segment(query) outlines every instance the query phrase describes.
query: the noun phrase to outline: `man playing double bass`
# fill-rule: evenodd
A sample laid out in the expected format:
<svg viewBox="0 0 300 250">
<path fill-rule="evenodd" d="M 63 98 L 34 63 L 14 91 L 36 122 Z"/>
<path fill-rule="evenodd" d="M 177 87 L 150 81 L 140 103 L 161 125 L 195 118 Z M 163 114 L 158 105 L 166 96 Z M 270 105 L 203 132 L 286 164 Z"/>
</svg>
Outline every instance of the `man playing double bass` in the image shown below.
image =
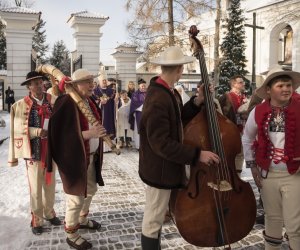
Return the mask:
<svg viewBox="0 0 300 250">
<path fill-rule="evenodd" d="M 166 49 L 159 58 L 153 59 L 152 64 L 161 65 L 161 75 L 151 79 L 144 104 L 140 126 L 140 129 L 139 174 L 143 182 L 147 184 L 146 191 L 146 201 L 142 226 L 141 246 L 143 250 L 147 250 L 160 249 L 160 232 L 168 206 L 171 190 L 184 187 L 185 173 L 185 165 L 188 164 L 192 166 L 199 162 L 209 165 L 219 163 L 219 157 L 212 152 L 200 150 L 200 148 L 183 144 L 183 125 L 196 115 L 201 110 L 201 105 L 204 101 L 203 88 L 200 88 L 199 95 L 190 99 L 183 107 L 180 95 L 174 88 L 174 84 L 181 78 L 184 64 L 192 62 L 195 58 L 184 55 L 179 47 L 173 46 Z"/>
</svg>

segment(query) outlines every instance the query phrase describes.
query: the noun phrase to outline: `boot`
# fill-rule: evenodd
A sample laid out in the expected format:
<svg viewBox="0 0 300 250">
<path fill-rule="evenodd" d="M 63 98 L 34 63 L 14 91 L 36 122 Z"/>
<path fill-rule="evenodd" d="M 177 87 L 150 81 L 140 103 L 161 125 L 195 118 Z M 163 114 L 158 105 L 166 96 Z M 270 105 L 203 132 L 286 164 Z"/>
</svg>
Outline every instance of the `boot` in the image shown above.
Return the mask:
<svg viewBox="0 0 300 250">
<path fill-rule="evenodd" d="M 159 250 L 161 249 L 160 244 L 160 239 L 156 239 L 147 237 L 142 234 L 141 238 L 141 242 L 142 250 Z"/>
</svg>

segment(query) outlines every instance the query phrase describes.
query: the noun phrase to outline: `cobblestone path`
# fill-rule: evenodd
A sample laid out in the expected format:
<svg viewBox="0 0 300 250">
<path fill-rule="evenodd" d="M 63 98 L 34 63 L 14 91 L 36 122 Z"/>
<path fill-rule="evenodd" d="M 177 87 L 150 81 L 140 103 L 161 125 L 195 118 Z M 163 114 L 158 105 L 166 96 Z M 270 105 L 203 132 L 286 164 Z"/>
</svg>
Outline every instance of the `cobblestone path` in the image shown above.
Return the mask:
<svg viewBox="0 0 300 250">
<path fill-rule="evenodd" d="M 105 182 L 105 186 L 99 188 L 97 193 L 93 200 L 90 211 L 90 218 L 101 222 L 102 228 L 97 231 L 81 230 L 81 232 L 86 239 L 90 240 L 93 245 L 93 249 L 107 250 L 128 249 L 141 249 L 140 236 L 144 202 L 144 185 L 139 178 L 137 173 L 138 163 L 138 155 L 137 150 L 126 150 L 119 156 L 109 153 L 104 153 L 104 163 L 103 174 Z M 39 236 L 32 235 L 25 243 L 25 249 L 30 250 L 59 250 L 70 249 L 66 243 L 63 226 L 55 227 L 46 224 L 46 228 L 47 232 Z M 169 222 L 163 226 L 162 235 L 162 249 L 186 250 L 201 249 L 223 249 L 221 248 L 201 248 L 193 246 L 188 243 L 181 237 L 173 223 Z M 255 225 L 253 229 L 247 237 L 232 245 L 232 249 L 264 249 L 262 235 L 263 225 Z M 57 176 L 57 181 L 56 210 L 59 217 L 63 219 L 65 207 L 64 200 L 64 195 L 59 176 Z M 252 180 L 248 172 L 243 178 L 251 183 L 257 196 L 257 189 L 253 185 Z M 281 249 L 289 249 L 285 243 Z M 30 228 L 28 227 L 28 233 L 30 233 Z"/>
</svg>

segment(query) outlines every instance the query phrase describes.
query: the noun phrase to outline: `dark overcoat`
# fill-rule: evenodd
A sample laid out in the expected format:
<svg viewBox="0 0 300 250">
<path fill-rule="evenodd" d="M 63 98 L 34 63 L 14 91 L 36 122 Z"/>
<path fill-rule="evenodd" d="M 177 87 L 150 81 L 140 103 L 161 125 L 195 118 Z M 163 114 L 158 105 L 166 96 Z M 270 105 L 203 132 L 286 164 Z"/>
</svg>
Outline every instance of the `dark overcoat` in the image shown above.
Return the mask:
<svg viewBox="0 0 300 250">
<path fill-rule="evenodd" d="M 182 102 L 178 103 L 177 99 L 174 95 L 180 96 L 176 89 L 174 94 L 166 87 L 156 82 L 157 77 L 154 77 L 150 82 L 143 108 L 140 126 L 139 172 L 140 178 L 147 184 L 156 188 L 167 189 L 179 188 L 184 187 L 186 183 L 185 172 L 185 164 L 193 165 L 197 162 L 200 153 L 200 149 L 193 146 L 183 144 L 183 128 L 182 124 L 196 115 L 200 109 L 194 105 L 192 101 L 187 102 L 183 109 Z"/>
<path fill-rule="evenodd" d="M 47 161 L 48 171 L 51 171 L 52 159 L 56 162 L 62 181 L 65 193 L 72 195 L 85 196 L 87 187 L 87 174 L 88 160 L 86 156 L 90 152 L 86 152 L 82 135 L 82 129 L 80 123 L 79 111 L 81 112 L 76 104 L 69 95 L 63 95 L 57 99 L 54 106 L 52 115 L 49 122 L 48 133 L 48 150 Z M 97 152 L 94 166 L 96 171 L 96 182 L 102 187 L 104 184 L 101 173 L 103 153 L 102 145 L 102 141 L 100 141 L 100 145 Z M 99 108 L 97 112 L 101 112 Z"/>
</svg>

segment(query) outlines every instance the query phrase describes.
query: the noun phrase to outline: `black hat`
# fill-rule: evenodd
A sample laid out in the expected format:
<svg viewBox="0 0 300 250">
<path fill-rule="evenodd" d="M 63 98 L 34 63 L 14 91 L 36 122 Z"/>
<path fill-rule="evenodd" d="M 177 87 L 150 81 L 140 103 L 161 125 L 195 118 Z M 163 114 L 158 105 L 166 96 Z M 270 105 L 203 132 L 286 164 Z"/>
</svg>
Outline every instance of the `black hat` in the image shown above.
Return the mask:
<svg viewBox="0 0 300 250">
<path fill-rule="evenodd" d="M 147 82 L 143 79 L 141 77 L 138 81 L 138 85 L 141 84 L 143 84 Z"/>
<path fill-rule="evenodd" d="M 32 71 L 28 73 L 26 77 L 26 79 L 22 84 L 21 82 L 21 86 L 28 85 L 31 80 L 35 79 L 40 78 L 44 79 L 44 75 L 42 75 L 42 74 L 35 71 Z"/>
</svg>

